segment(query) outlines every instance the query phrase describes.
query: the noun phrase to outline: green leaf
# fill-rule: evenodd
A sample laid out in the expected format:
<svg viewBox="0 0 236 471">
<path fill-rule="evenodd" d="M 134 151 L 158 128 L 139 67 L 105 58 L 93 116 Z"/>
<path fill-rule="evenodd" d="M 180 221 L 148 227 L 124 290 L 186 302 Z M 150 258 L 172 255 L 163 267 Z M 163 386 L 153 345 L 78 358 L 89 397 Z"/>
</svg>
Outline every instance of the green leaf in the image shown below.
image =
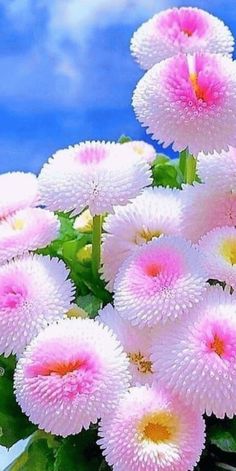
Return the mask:
<svg viewBox="0 0 236 471">
<path fill-rule="evenodd" d="M 232 453 L 236 453 L 236 419 L 231 420 L 219 422 L 210 428 L 209 432 L 208 437 L 211 443 L 216 446 L 223 451 Z"/>
<path fill-rule="evenodd" d="M 59 445 L 56 438 L 49 434 L 47 434 L 41 431 L 37 431 L 32 437 L 24 452 L 9 466 L 7 467 L 5 471 L 54 471 L 55 453 L 56 449 Z"/>
<path fill-rule="evenodd" d="M 183 180 L 182 175 L 178 168 L 176 167 L 174 163 L 172 165 L 171 161 L 169 162 L 160 164 L 156 164 L 152 169 L 154 185 L 157 186 L 161 186 L 173 188 L 180 188 Z"/>
<path fill-rule="evenodd" d="M 54 471 L 98 471 L 103 468 L 101 468 L 101 464 L 103 460 L 100 449 L 96 443 L 97 439 L 97 435 L 96 430 L 91 429 L 87 431 L 82 431 L 79 435 L 75 436 L 71 436 L 65 439 L 64 440 L 62 446 L 58 450 L 55 462 Z"/>
<path fill-rule="evenodd" d="M 121 135 L 118 141 L 118 143 L 122 143 L 121 144 L 132 141 L 132 140 L 129 136 L 123 135 Z"/>
<path fill-rule="evenodd" d="M 0 445 L 10 448 L 16 442 L 27 437 L 32 434 L 36 427 L 28 421 L 27 417 L 22 412 L 16 401 L 13 389 L 13 376 L 15 365 L 15 360 L 13 356 L 6 358 L 0 355 L 0 370 L 1 374 L 0 379 L 0 396 L 1 400 L 0 419 Z"/>
<path fill-rule="evenodd" d="M 160 165 L 166 163 L 170 161 L 170 159 L 167 155 L 163 154 L 157 154 L 156 158 L 152 164 L 153 167 L 157 165 Z"/>
<path fill-rule="evenodd" d="M 87 294 L 89 295 L 82 296 L 78 296 L 78 297 L 76 301 L 77 305 L 86 311 L 89 315 L 92 318 L 96 316 L 98 311 L 101 307 L 102 305 L 101 300 L 92 294 Z"/>
</svg>

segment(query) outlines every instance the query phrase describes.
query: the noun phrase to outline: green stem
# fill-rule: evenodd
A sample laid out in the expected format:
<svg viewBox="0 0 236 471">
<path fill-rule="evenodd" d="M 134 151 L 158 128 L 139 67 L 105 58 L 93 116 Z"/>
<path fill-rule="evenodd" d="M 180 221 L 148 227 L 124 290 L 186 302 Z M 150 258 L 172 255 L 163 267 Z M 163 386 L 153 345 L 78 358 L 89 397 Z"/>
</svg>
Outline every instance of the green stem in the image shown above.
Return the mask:
<svg viewBox="0 0 236 471">
<path fill-rule="evenodd" d="M 188 154 L 188 150 L 186 149 L 182 151 L 181 151 L 179 155 L 179 167 L 181 171 L 183 176 L 185 176 L 186 162 Z"/>
<path fill-rule="evenodd" d="M 191 184 L 194 182 L 196 174 L 196 160 L 194 156 L 190 154 L 189 154 L 187 158 L 186 165 L 185 181 L 187 184 Z"/>
<path fill-rule="evenodd" d="M 101 235 L 102 221 L 102 217 L 101 215 L 97 215 L 93 217 L 93 225 L 92 246 L 92 270 L 94 277 L 95 278 L 99 278 L 99 270 L 101 262 Z"/>
</svg>

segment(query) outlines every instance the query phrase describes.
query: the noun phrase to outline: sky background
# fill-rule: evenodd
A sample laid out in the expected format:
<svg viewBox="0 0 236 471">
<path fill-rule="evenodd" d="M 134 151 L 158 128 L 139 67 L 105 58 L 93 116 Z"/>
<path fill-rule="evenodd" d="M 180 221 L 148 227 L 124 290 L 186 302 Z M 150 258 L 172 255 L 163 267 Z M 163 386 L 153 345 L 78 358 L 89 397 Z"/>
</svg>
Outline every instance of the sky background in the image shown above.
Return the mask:
<svg viewBox="0 0 236 471">
<path fill-rule="evenodd" d="M 199 6 L 220 17 L 226 22 L 236 37 L 236 0 L 195 0 L 190 1 L 164 0 L 0 0 L 0 137 L 0 173 L 15 170 L 21 170 L 37 172 L 50 155 L 58 149 L 83 140 L 99 139 L 116 140 L 124 133 L 136 139 L 148 139 L 145 132 L 136 120 L 131 105 L 132 92 L 142 72 L 129 54 L 130 39 L 135 29 L 144 21 L 160 10 L 175 6 Z M 21 444 L 15 446 L 9 453 L 0 447 L 0 471 L 23 449 Z"/>
</svg>

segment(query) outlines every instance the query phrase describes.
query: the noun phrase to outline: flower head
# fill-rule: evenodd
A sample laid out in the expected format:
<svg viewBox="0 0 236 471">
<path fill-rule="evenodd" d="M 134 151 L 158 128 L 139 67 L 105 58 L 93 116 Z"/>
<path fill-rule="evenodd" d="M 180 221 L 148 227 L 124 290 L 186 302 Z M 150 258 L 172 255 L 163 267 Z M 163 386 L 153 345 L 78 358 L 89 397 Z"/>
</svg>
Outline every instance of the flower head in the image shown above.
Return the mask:
<svg viewBox="0 0 236 471">
<path fill-rule="evenodd" d="M 183 209 L 182 204 L 182 192 L 178 190 L 159 187 L 161 188 L 149 188 L 144 190 L 142 194 L 132 201 L 133 202 L 123 207 L 120 206 L 115 208 L 114 214 L 108 216 L 105 221 L 103 227 L 106 232 L 103 237 L 102 254 L 103 267 L 102 268 L 103 277 L 108 283 L 107 287 L 112 290 L 115 277 L 121 265 L 137 246 L 143 245 L 154 238 L 164 235 L 176 235 L 181 233 L 182 213 Z"/>
<path fill-rule="evenodd" d="M 206 153 L 219 152 L 223 150 L 228 150 L 228 146 L 236 146 L 236 64 L 229 57 L 205 53 L 197 53 L 192 56 L 181 55 L 170 58 L 156 65 L 145 74 L 138 84 L 133 97 L 133 104 L 137 117 L 142 124 L 147 127 L 147 131 L 165 147 L 172 144 L 174 150 L 180 151 L 188 147 L 190 153 L 197 154 L 202 151 Z"/>
<path fill-rule="evenodd" d="M 36 176 L 30 173 L 16 172 L 11 172 L 0 175 L 0 220 L 4 218 L 18 210 L 31 206 L 35 206 L 38 202 L 38 191 L 37 180 Z"/>
<path fill-rule="evenodd" d="M 202 153 L 198 155 L 197 162 L 197 173 L 203 182 L 207 183 L 221 191 L 226 191 L 235 190 L 236 186 L 236 148 L 231 147 L 228 152 L 223 152 L 220 154 L 216 153 L 206 155 Z"/>
<path fill-rule="evenodd" d="M 152 364 L 150 358 L 153 333 L 151 329 L 139 329 L 133 326 L 127 321 L 121 318 L 116 310 L 110 305 L 106 305 L 99 313 L 97 320 L 108 326 L 115 334 L 122 345 L 129 359 L 129 369 L 132 376 L 132 384 L 151 384 L 153 380 Z"/>
<path fill-rule="evenodd" d="M 205 11 L 197 8 L 187 7 L 169 9 L 161 12 L 142 25 L 134 34 L 131 43 L 131 52 L 139 63 L 143 69 L 150 69 L 155 64 L 180 53 L 192 53 L 202 51 L 227 55 L 231 55 L 233 50 L 234 39 L 229 29 L 221 20 Z"/>
<path fill-rule="evenodd" d="M 199 459 L 204 446 L 205 438 L 204 434 L 205 426 L 202 416 L 186 405 L 180 400 L 163 391 L 156 387 L 141 386 L 132 388 L 121 399 L 119 404 L 114 413 L 102 420 L 99 432 L 101 438 L 99 442 L 108 463 L 114 471 L 181 471 L 192 470 Z"/>
<path fill-rule="evenodd" d="M 56 238 L 59 231 L 60 223 L 57 217 L 51 212 L 44 209 L 36 208 L 28 208 L 18 211 L 1 222 L 0 223 L 0 264 L 8 260 L 9 260 L 17 255 L 21 255 L 30 250 L 35 250 L 47 246 L 52 240 Z"/>
<path fill-rule="evenodd" d="M 181 396 L 197 410 L 209 414 L 214 413 L 218 418 L 222 418 L 226 415 L 232 418 L 236 411 L 236 298 L 228 293 L 223 291 L 221 287 L 211 287 L 203 300 L 188 320 L 171 325 L 166 329 L 164 335 L 162 331 L 157 332 L 153 348 L 154 375 L 156 370 L 160 382 Z"/>
<path fill-rule="evenodd" d="M 157 324 L 161 321 L 173 320 L 189 313 L 195 304 L 201 300 L 206 287 L 206 276 L 202 267 L 202 261 L 199 253 L 192 247 L 190 243 L 179 237 L 168 236 L 153 240 L 144 246 L 137 249 L 123 264 L 120 269 L 116 278 L 114 287 L 115 295 L 115 306 L 121 316 L 130 321 L 133 325 L 137 325 L 141 327 L 148 326 L 153 326 Z"/>
<path fill-rule="evenodd" d="M 150 164 L 154 161 L 157 155 L 157 153 L 154 147 L 144 141 L 132 141 L 122 144 L 126 149 L 131 151 L 136 153 L 139 157 L 141 156 L 144 160 Z"/>
<path fill-rule="evenodd" d="M 79 214 L 84 208 L 88 207 L 92 215 L 101 214 L 105 212 L 112 212 L 113 206 L 119 204 L 123 205 L 140 193 L 143 188 L 151 183 L 151 174 L 149 166 L 142 158 L 138 158 L 135 152 L 131 153 L 126 147 L 121 144 L 98 142 L 86 142 L 57 152 L 43 168 L 39 177 L 39 185 L 41 193 L 42 201 L 49 209 L 56 210 L 70 211 L 73 210 L 74 214 Z"/>
<path fill-rule="evenodd" d="M 6 356 L 12 353 L 20 354 L 35 335 L 49 323 L 55 320 L 61 319 L 68 310 L 73 296 L 73 287 L 71 283 L 67 278 L 69 273 L 63 262 L 55 258 L 46 257 L 39 255 L 28 255 L 0 266 L 0 354 L 4 353 Z"/>
<path fill-rule="evenodd" d="M 93 320 L 76 318 L 63 320 L 57 324 L 53 324 L 39 334 L 27 348 L 18 363 L 15 375 L 15 387 L 17 400 L 23 410 L 29 417 L 32 422 L 48 432 L 63 436 L 79 433 L 83 426 L 86 430 L 91 422 L 95 423 L 103 415 L 110 412 L 115 407 L 120 395 L 126 391 L 129 385 L 128 360 L 119 343 L 109 329 Z"/>
<path fill-rule="evenodd" d="M 230 181 L 228 186 L 226 181 L 222 188 L 208 183 L 202 184 L 186 185 L 182 191 L 183 209 L 183 219 L 182 228 L 186 238 L 191 240 L 193 242 L 198 242 L 201 237 L 216 227 L 231 226 L 236 226 L 236 191 L 231 189 Z"/>
<path fill-rule="evenodd" d="M 236 289 L 236 227 L 222 227 L 214 229 L 201 238 L 198 245 L 204 256 L 204 265 L 209 278 L 218 280 L 226 283 Z"/>
</svg>

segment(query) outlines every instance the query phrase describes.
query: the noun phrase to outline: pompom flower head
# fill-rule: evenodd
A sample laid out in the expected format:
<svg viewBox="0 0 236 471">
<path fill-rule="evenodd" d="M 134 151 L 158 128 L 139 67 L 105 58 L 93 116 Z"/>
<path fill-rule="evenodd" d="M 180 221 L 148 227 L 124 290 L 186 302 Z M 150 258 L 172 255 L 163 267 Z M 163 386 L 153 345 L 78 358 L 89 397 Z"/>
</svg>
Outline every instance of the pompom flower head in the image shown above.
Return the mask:
<svg viewBox="0 0 236 471">
<path fill-rule="evenodd" d="M 106 232 L 103 237 L 102 254 L 102 258 L 103 264 L 102 271 L 104 279 L 108 282 L 107 288 L 112 290 L 115 277 L 121 265 L 137 246 L 144 244 L 156 237 L 164 235 L 176 235 L 181 233 L 182 213 L 183 209 L 182 202 L 182 192 L 177 189 L 161 188 L 148 188 L 131 203 L 123 207 L 116 207 L 114 213 L 106 218 L 103 227 Z"/>
<path fill-rule="evenodd" d="M 204 421 L 200 414 L 184 404 L 181 400 L 175 398 L 155 387 L 142 386 L 132 388 L 124 395 L 114 413 L 102 420 L 99 432 L 101 438 L 98 443 L 102 447 L 105 458 L 114 471 L 183 471 L 192 470 L 199 460 L 204 444 L 205 439 L 204 432 L 205 428 Z"/>
<path fill-rule="evenodd" d="M 0 174 L 0 219 L 4 218 L 18 210 L 31 206 L 35 206 L 38 202 L 38 189 L 37 180 L 36 176 L 30 173 L 16 172 L 8 172 L 10 173 Z"/>
<path fill-rule="evenodd" d="M 60 223 L 57 217 L 53 213 L 41 208 L 27 208 L 29 209 L 18 210 L 15 214 L 0 222 L 0 264 L 8 260 L 9 260 L 17 255 L 21 255 L 26 252 L 47 246 L 51 241 L 57 237 L 60 227 Z"/>
<path fill-rule="evenodd" d="M 206 153 L 220 152 L 224 150 L 228 150 L 228 146 L 236 146 L 236 64 L 229 57 L 205 53 L 197 53 L 192 56 L 181 55 L 173 57 L 156 65 L 145 74 L 138 84 L 133 97 L 133 105 L 138 119 L 147 129 L 159 143 L 166 147 L 172 144 L 174 150 L 179 151 L 188 148 L 190 153 L 197 154 L 202 151 Z"/>
<path fill-rule="evenodd" d="M 222 152 L 221 154 L 215 153 L 206 155 L 202 153 L 198 155 L 197 162 L 197 173 L 200 178 L 202 182 L 209 184 L 214 187 L 221 191 L 235 191 L 236 185 L 236 148 L 230 147 L 229 152 Z"/>
<path fill-rule="evenodd" d="M 151 329 L 139 329 L 133 326 L 127 321 L 121 318 L 116 310 L 110 305 L 106 305 L 99 313 L 97 320 L 111 328 L 121 343 L 129 359 L 129 369 L 132 376 L 132 385 L 141 384 L 152 384 L 153 378 L 152 364 L 150 358 L 153 334 Z"/>
<path fill-rule="evenodd" d="M 150 164 L 154 161 L 157 155 L 157 153 L 155 149 L 152 145 L 147 143 L 143 141 L 131 141 L 123 144 L 122 145 L 127 149 L 132 151 L 132 155 L 134 151 L 138 156 L 143 158 L 144 160 Z"/>
<path fill-rule="evenodd" d="M 185 237 L 193 242 L 198 242 L 201 237 L 216 227 L 231 226 L 236 226 L 236 191 L 231 189 L 231 184 L 227 185 L 227 180 L 221 186 L 213 185 L 208 183 L 204 184 L 194 183 L 194 185 L 185 185 L 185 186 L 182 192 L 183 206 L 183 220 L 182 227 Z"/>
<path fill-rule="evenodd" d="M 216 279 L 229 285 L 236 289 L 236 227 L 220 227 L 213 230 L 201 238 L 198 245 L 204 256 L 204 265 L 209 278 L 212 279 Z"/>
<path fill-rule="evenodd" d="M 108 328 L 90 319 L 79 319 L 66 319 L 55 325 L 53 324 L 39 334 L 27 348 L 18 363 L 15 375 L 15 387 L 17 399 L 22 409 L 29 417 L 32 422 L 48 432 L 63 436 L 79 433 L 83 426 L 86 430 L 91 422 L 96 423 L 97 419 L 106 413 L 110 413 L 116 404 L 120 395 L 126 391 L 129 385 L 128 360 L 122 349 L 120 344 Z"/>
<path fill-rule="evenodd" d="M 73 288 L 71 282 L 67 279 L 69 272 L 66 268 L 63 262 L 57 259 L 38 255 L 28 255 L 0 266 L 0 354 L 4 353 L 6 356 L 12 353 L 20 354 L 35 335 L 49 323 L 55 320 L 61 319 L 68 310 L 73 296 Z"/>
<path fill-rule="evenodd" d="M 131 51 L 143 69 L 148 69 L 159 62 L 180 53 L 192 53 L 200 51 L 229 55 L 233 52 L 234 39 L 229 29 L 221 20 L 205 11 L 197 8 L 185 7 L 180 8 L 175 8 L 166 10 L 156 15 L 148 21 L 143 24 L 134 34 L 131 43 Z"/>
<path fill-rule="evenodd" d="M 88 207 L 92 215 L 96 215 L 112 211 L 114 205 L 125 204 L 140 193 L 143 188 L 151 183 L 151 173 L 148 164 L 134 152 L 132 153 L 121 144 L 98 142 L 87 142 L 62 150 L 58 151 L 43 168 L 39 177 L 39 185 L 41 193 L 42 201 L 48 208 L 53 210 L 74 211 L 74 214 L 79 214 L 84 208 Z"/>
<path fill-rule="evenodd" d="M 226 415 L 232 418 L 236 411 L 236 298 L 228 293 L 223 291 L 221 287 L 211 287 L 202 302 L 195 310 L 192 317 L 182 323 L 178 323 L 165 329 L 165 336 L 161 330 L 157 333 L 153 348 L 154 373 L 158 374 L 158 381 L 185 398 L 185 401 L 201 412 L 206 412 L 208 416 L 214 413 L 218 418 L 222 418 Z"/>
<path fill-rule="evenodd" d="M 137 249 L 123 264 L 120 269 L 116 278 L 114 287 L 115 295 L 114 299 L 116 308 L 122 317 L 141 327 L 148 326 L 153 326 L 157 324 L 161 321 L 173 320 L 189 313 L 195 304 L 201 300 L 206 286 L 206 277 L 203 269 L 200 254 L 186 241 L 179 237 L 168 236 L 153 240 L 144 246 Z"/>
</svg>

